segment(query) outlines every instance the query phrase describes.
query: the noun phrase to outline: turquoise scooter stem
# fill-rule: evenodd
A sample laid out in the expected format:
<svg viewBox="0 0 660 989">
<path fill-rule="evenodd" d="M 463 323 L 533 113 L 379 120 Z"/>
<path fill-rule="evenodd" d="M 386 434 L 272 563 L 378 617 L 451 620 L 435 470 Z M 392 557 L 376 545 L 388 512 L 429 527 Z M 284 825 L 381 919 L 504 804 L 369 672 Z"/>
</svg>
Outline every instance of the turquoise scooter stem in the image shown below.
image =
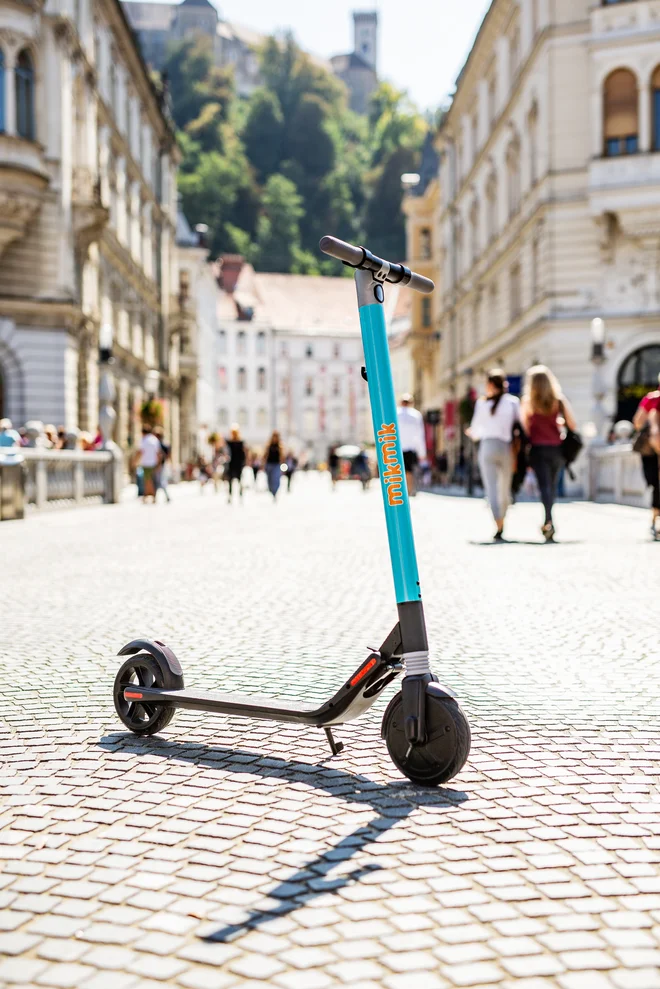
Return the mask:
<svg viewBox="0 0 660 989">
<path fill-rule="evenodd" d="M 383 286 L 374 280 L 370 272 L 357 270 L 356 277 L 360 321 L 374 431 L 396 597 L 397 603 L 421 602 L 421 594 L 403 457 L 400 442 L 397 412 L 383 303 Z"/>
</svg>

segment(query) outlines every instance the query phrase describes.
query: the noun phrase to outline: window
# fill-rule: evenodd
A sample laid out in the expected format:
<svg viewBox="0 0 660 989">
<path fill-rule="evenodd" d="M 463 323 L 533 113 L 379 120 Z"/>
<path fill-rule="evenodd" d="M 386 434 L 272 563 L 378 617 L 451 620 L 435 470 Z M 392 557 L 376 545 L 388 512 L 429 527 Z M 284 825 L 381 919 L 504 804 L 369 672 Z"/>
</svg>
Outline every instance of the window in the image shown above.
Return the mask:
<svg viewBox="0 0 660 989">
<path fill-rule="evenodd" d="M 660 66 L 654 70 L 652 78 L 652 105 L 653 141 L 652 148 L 656 151 L 660 151 Z M 3 129 L 0 122 L 0 130 Z"/>
<path fill-rule="evenodd" d="M 341 356 L 341 347 L 339 343 L 335 342 L 333 346 L 333 357 L 338 360 Z"/>
<path fill-rule="evenodd" d="M 247 352 L 247 342 L 246 335 L 245 331 L 239 331 L 237 335 L 237 342 L 236 351 L 237 355 L 244 356 Z"/>
<path fill-rule="evenodd" d="M 266 335 L 264 331 L 260 331 L 257 333 L 256 344 L 256 352 L 258 356 L 262 356 L 266 354 Z"/>
<path fill-rule="evenodd" d="M 241 427 L 247 427 L 249 423 L 249 418 L 248 411 L 245 407 L 241 407 L 238 412 L 238 422 Z"/>
<path fill-rule="evenodd" d="M 508 202 L 509 218 L 514 217 L 520 208 L 520 153 L 519 144 L 516 138 L 510 145 L 507 154 L 507 170 Z"/>
<path fill-rule="evenodd" d="M 421 314 L 422 326 L 425 328 L 429 328 L 432 324 L 431 299 L 427 297 L 423 297 L 421 300 Z"/>
<path fill-rule="evenodd" d="M 335 398 L 341 395 L 341 379 L 338 375 L 333 378 L 332 389 L 332 394 Z"/>
<path fill-rule="evenodd" d="M 499 314 L 498 310 L 499 304 L 498 290 L 497 283 L 494 282 L 490 287 L 488 305 L 488 323 L 490 332 L 493 336 L 497 334 L 499 326 Z"/>
<path fill-rule="evenodd" d="M 282 342 L 280 346 L 280 356 L 283 357 L 287 357 L 288 355 L 288 346 L 286 342 Z"/>
<path fill-rule="evenodd" d="M 218 366 L 218 377 L 219 387 L 221 391 L 227 391 L 227 370 L 225 366 Z"/>
<path fill-rule="evenodd" d="M 5 103 L 4 86 L 5 63 L 4 54 L 0 47 L 0 133 L 3 133 L 5 129 L 4 110 Z"/>
<path fill-rule="evenodd" d="M 227 352 L 227 335 L 225 330 L 218 330 L 218 353 L 224 356 Z"/>
<path fill-rule="evenodd" d="M 289 381 L 287 377 L 283 377 L 281 380 L 280 389 L 281 395 L 284 397 L 288 396 L 289 390 Z"/>
<path fill-rule="evenodd" d="M 117 77 L 115 63 L 114 53 L 111 53 L 111 57 L 109 79 L 109 102 L 112 109 L 115 110 L 116 106 Z"/>
<path fill-rule="evenodd" d="M 619 69 L 611 73 L 605 81 L 603 102 L 604 120 L 604 156 L 615 156 L 634 153 L 638 150 L 638 93 L 637 80 L 633 72 L 627 69 Z"/>
<path fill-rule="evenodd" d="M 227 426 L 229 419 L 228 408 L 219 408 L 217 414 L 218 424 L 221 426 Z"/>
<path fill-rule="evenodd" d="M 510 299 L 511 321 L 515 321 L 520 315 L 522 310 L 521 295 L 521 273 L 520 264 L 515 264 L 510 271 Z"/>
<path fill-rule="evenodd" d="M 533 236 L 531 248 L 531 277 L 532 299 L 533 303 L 537 301 L 539 294 L 539 234 L 537 230 Z"/>
<path fill-rule="evenodd" d="M 470 258 L 473 265 L 476 263 L 479 252 L 479 206 L 477 201 L 475 200 L 472 206 L 470 214 Z"/>
<path fill-rule="evenodd" d="M 311 345 L 308 345 L 306 348 L 305 354 L 307 358 L 312 358 L 313 356 L 313 349 Z"/>
<path fill-rule="evenodd" d="M 314 392 L 313 383 L 313 377 L 307 377 L 305 385 L 305 393 L 308 397 L 312 396 Z"/>
<path fill-rule="evenodd" d="M 488 84 L 488 109 L 489 121 L 492 126 L 495 122 L 497 113 L 496 77 L 494 73 Z"/>
<path fill-rule="evenodd" d="M 534 186 L 538 178 L 538 126 L 537 128 L 538 113 L 536 104 L 534 104 L 529 114 L 528 119 L 529 148 L 530 186 Z"/>
<path fill-rule="evenodd" d="M 461 223 L 459 221 L 456 228 L 455 240 L 456 246 L 456 276 L 458 282 L 462 279 L 464 271 L 464 248 L 463 231 Z"/>
<path fill-rule="evenodd" d="M 481 299 L 479 294 L 475 301 L 473 309 L 472 341 L 473 349 L 478 347 L 480 340 L 480 319 Z"/>
<path fill-rule="evenodd" d="M 432 251 L 431 248 L 431 232 L 429 228 L 422 228 L 420 231 L 420 259 L 425 260 L 430 260 Z"/>
<path fill-rule="evenodd" d="M 266 369 L 263 367 L 259 367 L 257 373 L 257 391 L 266 391 Z"/>
<path fill-rule="evenodd" d="M 264 407 L 260 407 L 257 412 L 257 426 L 261 428 L 266 428 L 268 424 L 268 418 L 267 411 Z"/>
<path fill-rule="evenodd" d="M 486 189 L 487 204 L 487 215 L 486 219 L 487 225 L 487 235 L 489 243 L 493 241 L 497 235 L 497 179 L 494 172 L 489 178 Z"/>
<path fill-rule="evenodd" d="M 471 119 L 471 134 L 472 156 L 472 162 L 474 163 L 478 153 L 479 144 L 478 115 L 477 111 L 475 111 Z"/>
<path fill-rule="evenodd" d="M 18 56 L 15 71 L 16 109 L 16 126 L 18 135 L 29 140 L 33 140 L 35 136 L 34 129 L 34 74 L 31 57 L 27 51 L 23 50 Z"/>
<path fill-rule="evenodd" d="M 520 30 L 517 25 L 510 39 L 510 53 L 511 81 L 513 82 L 518 74 L 520 67 Z"/>
<path fill-rule="evenodd" d="M 245 367 L 239 367 L 237 371 L 237 387 L 239 391 L 245 391 L 247 388 L 247 373 Z"/>
</svg>

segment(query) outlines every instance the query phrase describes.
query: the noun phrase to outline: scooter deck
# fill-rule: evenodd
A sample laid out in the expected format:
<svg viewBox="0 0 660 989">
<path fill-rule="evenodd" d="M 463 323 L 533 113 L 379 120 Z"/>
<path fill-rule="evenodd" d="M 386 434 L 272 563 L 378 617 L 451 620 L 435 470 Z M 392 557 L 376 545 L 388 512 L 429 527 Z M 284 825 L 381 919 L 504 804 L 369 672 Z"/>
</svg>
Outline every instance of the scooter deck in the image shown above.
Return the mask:
<svg viewBox="0 0 660 989">
<path fill-rule="evenodd" d="M 281 699 L 263 695 L 249 695 L 202 691 L 191 689 L 169 690 L 135 685 L 124 689 L 125 700 L 132 701 L 165 704 L 177 707 L 259 719 L 308 724 L 313 725 L 320 724 L 327 709 L 327 702 L 320 705 L 292 699 Z"/>
</svg>

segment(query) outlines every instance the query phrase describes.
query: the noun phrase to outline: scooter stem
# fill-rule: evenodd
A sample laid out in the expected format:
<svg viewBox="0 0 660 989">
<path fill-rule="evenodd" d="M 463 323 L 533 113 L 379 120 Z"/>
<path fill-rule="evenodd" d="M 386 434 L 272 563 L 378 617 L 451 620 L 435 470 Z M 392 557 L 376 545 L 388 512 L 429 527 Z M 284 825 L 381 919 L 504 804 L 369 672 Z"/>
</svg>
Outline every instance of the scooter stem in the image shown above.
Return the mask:
<svg viewBox="0 0 660 989">
<path fill-rule="evenodd" d="M 392 567 L 406 671 L 407 675 L 425 676 L 429 674 L 428 646 L 410 510 L 400 438 L 384 311 L 384 287 L 378 273 L 358 268 L 355 273 L 360 321 L 374 431 Z"/>
</svg>

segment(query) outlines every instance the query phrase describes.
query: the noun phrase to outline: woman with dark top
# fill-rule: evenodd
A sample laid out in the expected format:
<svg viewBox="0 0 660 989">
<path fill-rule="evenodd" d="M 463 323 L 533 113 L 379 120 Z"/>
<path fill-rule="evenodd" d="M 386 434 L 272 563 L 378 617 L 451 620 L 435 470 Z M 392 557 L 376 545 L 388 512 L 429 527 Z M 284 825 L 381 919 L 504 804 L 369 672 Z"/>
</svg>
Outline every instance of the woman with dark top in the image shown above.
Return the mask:
<svg viewBox="0 0 660 989">
<path fill-rule="evenodd" d="M 552 542 L 555 534 L 552 511 L 556 497 L 558 476 L 565 463 L 561 448 L 562 440 L 560 424 L 564 424 L 573 430 L 577 429 L 575 419 L 569 404 L 563 395 L 558 381 L 549 369 L 542 365 L 536 365 L 527 372 L 523 399 L 521 405 L 521 421 L 530 444 L 530 464 L 536 475 L 545 512 L 545 520 L 541 531 L 547 542 Z"/>
<path fill-rule="evenodd" d="M 634 416 L 633 424 L 638 431 L 648 429 L 648 441 L 645 445 L 645 450 L 642 454 L 642 465 L 644 476 L 648 486 L 652 487 L 653 492 L 652 507 L 652 519 L 651 532 L 654 539 L 660 538 L 660 533 L 657 528 L 657 520 L 660 515 L 660 463 L 657 450 L 660 450 L 660 391 L 656 390 L 643 397 Z"/>
<path fill-rule="evenodd" d="M 237 425 L 233 425 L 231 431 L 230 438 L 225 442 L 229 452 L 229 459 L 226 470 L 226 475 L 228 483 L 228 503 L 231 504 L 232 500 L 234 480 L 238 482 L 239 497 L 243 497 L 242 474 L 246 461 L 246 453 L 244 443 L 240 436 L 240 432 Z"/>
<path fill-rule="evenodd" d="M 279 434 L 276 430 L 272 435 L 268 446 L 265 452 L 265 467 L 268 483 L 269 490 L 275 500 L 280 486 L 281 476 L 282 452 Z"/>
<path fill-rule="evenodd" d="M 340 461 L 336 451 L 336 447 L 332 446 L 329 450 L 328 459 L 328 466 L 331 477 L 332 489 L 334 490 L 339 477 L 340 465 Z"/>
</svg>

